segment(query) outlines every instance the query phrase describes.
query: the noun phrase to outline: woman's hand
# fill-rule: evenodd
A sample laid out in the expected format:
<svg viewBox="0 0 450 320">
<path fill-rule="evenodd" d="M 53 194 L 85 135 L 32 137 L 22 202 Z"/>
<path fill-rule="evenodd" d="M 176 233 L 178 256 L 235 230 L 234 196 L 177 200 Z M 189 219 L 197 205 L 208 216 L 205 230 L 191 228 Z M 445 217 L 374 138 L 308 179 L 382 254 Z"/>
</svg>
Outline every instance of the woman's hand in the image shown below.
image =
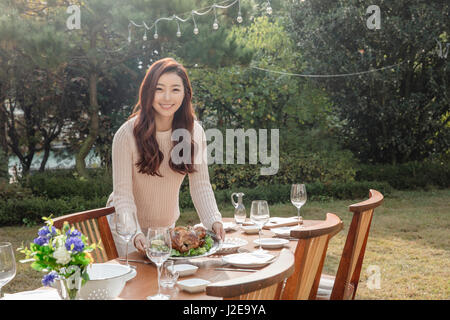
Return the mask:
<svg viewBox="0 0 450 320">
<path fill-rule="evenodd" d="M 143 233 L 139 233 L 134 239 L 134 245 L 136 249 L 140 252 L 145 254 L 146 239 Z"/>
<path fill-rule="evenodd" d="M 218 239 L 222 241 L 224 241 L 225 237 L 225 232 L 222 223 L 217 221 L 212 225 L 212 229 L 215 233 Z"/>
</svg>

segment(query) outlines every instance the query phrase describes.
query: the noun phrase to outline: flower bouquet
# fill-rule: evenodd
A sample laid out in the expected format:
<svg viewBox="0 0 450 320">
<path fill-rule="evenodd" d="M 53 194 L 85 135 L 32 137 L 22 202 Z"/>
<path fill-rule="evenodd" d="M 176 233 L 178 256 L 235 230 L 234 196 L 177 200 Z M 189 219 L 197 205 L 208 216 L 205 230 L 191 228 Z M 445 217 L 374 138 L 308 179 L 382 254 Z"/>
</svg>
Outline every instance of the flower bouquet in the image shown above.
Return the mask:
<svg viewBox="0 0 450 320">
<path fill-rule="evenodd" d="M 79 231 L 65 222 L 61 230 L 54 228 L 52 219 L 44 217 L 47 225 L 39 229 L 37 238 L 30 244 L 29 248 L 22 246 L 19 250 L 26 255 L 26 259 L 21 261 L 22 263 L 34 261 L 30 266 L 35 270 L 48 273 L 42 279 L 43 286 L 54 286 L 55 280 L 59 280 L 60 290 L 60 294 L 63 299 L 76 299 L 81 286 L 85 284 L 89 279 L 87 271 L 87 266 L 94 262 L 90 253 L 99 246 L 96 244 L 87 245 L 87 238 Z"/>
</svg>

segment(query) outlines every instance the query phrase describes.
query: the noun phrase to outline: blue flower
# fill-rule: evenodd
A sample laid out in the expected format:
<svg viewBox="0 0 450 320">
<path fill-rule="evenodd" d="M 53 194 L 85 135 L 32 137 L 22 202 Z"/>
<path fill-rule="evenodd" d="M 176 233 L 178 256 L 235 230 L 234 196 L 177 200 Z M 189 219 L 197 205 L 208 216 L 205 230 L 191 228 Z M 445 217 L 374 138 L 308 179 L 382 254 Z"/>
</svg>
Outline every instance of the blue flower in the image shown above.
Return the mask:
<svg viewBox="0 0 450 320">
<path fill-rule="evenodd" d="M 83 251 L 85 246 L 81 238 L 77 237 L 70 237 L 66 239 L 65 245 L 66 249 L 75 252 L 81 252 Z"/>
<path fill-rule="evenodd" d="M 34 243 L 38 245 L 43 246 L 47 244 L 48 244 L 49 239 L 46 237 L 39 236 L 39 237 L 34 239 Z"/>
<path fill-rule="evenodd" d="M 58 274 L 54 271 L 51 272 L 43 277 L 42 282 L 43 285 L 46 286 L 50 286 L 54 281 L 57 278 Z"/>
<path fill-rule="evenodd" d="M 56 235 L 56 231 L 55 227 L 51 226 L 51 230 L 49 226 L 45 226 L 41 228 L 40 228 L 38 232 L 38 235 L 41 237 L 51 237 Z"/>
<path fill-rule="evenodd" d="M 81 236 L 81 232 L 75 229 L 71 230 L 70 230 L 65 234 L 69 237 L 79 237 Z"/>
</svg>

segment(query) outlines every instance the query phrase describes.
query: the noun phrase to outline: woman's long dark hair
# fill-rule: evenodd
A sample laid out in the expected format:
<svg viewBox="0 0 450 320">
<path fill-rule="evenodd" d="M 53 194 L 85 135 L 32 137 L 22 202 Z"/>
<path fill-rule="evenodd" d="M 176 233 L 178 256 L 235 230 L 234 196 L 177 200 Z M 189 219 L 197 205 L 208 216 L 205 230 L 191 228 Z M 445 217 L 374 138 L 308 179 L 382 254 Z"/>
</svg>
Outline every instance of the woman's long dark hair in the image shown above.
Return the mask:
<svg viewBox="0 0 450 320">
<path fill-rule="evenodd" d="M 159 168 L 164 158 L 163 154 L 160 150 L 156 138 L 156 134 L 155 111 L 153 107 L 154 98 L 158 81 L 161 76 L 166 73 L 175 73 L 182 79 L 185 93 L 183 101 L 179 109 L 175 112 L 172 124 L 172 132 L 177 129 L 184 129 L 188 130 L 193 138 L 193 131 L 195 116 L 194 110 L 191 103 L 192 97 L 192 88 L 186 71 L 184 67 L 172 58 L 164 58 L 153 63 L 147 72 L 139 90 L 139 100 L 134 109 L 132 114 L 129 118 L 137 117 L 133 133 L 135 137 L 140 158 L 135 164 L 138 168 L 140 173 L 151 175 L 163 176 L 159 173 Z M 191 163 L 174 164 L 169 158 L 169 165 L 172 170 L 181 174 L 185 174 L 195 172 L 194 167 L 194 143 L 191 137 Z M 173 147 L 181 141 L 173 141 Z"/>
</svg>

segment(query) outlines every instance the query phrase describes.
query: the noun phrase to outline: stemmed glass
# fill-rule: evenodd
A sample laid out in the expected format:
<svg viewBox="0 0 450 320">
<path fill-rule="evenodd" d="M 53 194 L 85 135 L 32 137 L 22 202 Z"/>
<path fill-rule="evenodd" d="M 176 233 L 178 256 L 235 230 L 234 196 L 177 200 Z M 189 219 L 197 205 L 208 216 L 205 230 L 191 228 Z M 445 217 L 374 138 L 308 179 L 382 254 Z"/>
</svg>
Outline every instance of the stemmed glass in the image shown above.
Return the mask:
<svg viewBox="0 0 450 320">
<path fill-rule="evenodd" d="M 269 221 L 270 216 L 269 207 L 267 201 L 263 200 L 254 200 L 256 201 L 252 201 L 250 215 L 250 219 L 253 223 L 257 225 L 259 229 L 258 236 L 259 234 L 259 249 L 254 252 L 258 253 L 265 253 L 266 251 L 262 249 L 261 236 L 262 227 Z"/>
<path fill-rule="evenodd" d="M 147 238 L 146 253 L 148 257 L 152 262 L 156 264 L 158 272 L 158 292 L 156 295 L 147 297 L 148 300 L 166 300 L 170 299 L 170 296 L 161 293 L 161 286 L 160 282 L 161 272 L 161 267 L 166 260 L 170 257 L 171 251 L 171 239 L 170 232 L 169 228 L 148 228 Z"/>
<path fill-rule="evenodd" d="M 303 220 L 301 216 L 300 215 L 300 208 L 306 203 L 307 197 L 306 189 L 305 184 L 292 184 L 291 189 L 291 201 L 293 205 L 297 208 L 298 212 L 298 225 L 301 229 L 301 224 L 303 224 Z"/>
<path fill-rule="evenodd" d="M 15 277 L 16 273 L 16 267 L 15 258 L 12 246 L 12 244 L 8 242 L 0 242 L 0 299 L 4 296 L 1 292 L 2 287 L 8 283 Z"/>
<path fill-rule="evenodd" d="M 134 212 L 124 212 L 120 214 L 116 213 L 115 216 L 115 227 L 116 233 L 126 241 L 126 266 L 134 268 L 134 266 L 130 266 L 128 262 L 128 249 L 129 243 L 132 237 L 136 234 L 138 226 L 136 217 Z"/>
</svg>

